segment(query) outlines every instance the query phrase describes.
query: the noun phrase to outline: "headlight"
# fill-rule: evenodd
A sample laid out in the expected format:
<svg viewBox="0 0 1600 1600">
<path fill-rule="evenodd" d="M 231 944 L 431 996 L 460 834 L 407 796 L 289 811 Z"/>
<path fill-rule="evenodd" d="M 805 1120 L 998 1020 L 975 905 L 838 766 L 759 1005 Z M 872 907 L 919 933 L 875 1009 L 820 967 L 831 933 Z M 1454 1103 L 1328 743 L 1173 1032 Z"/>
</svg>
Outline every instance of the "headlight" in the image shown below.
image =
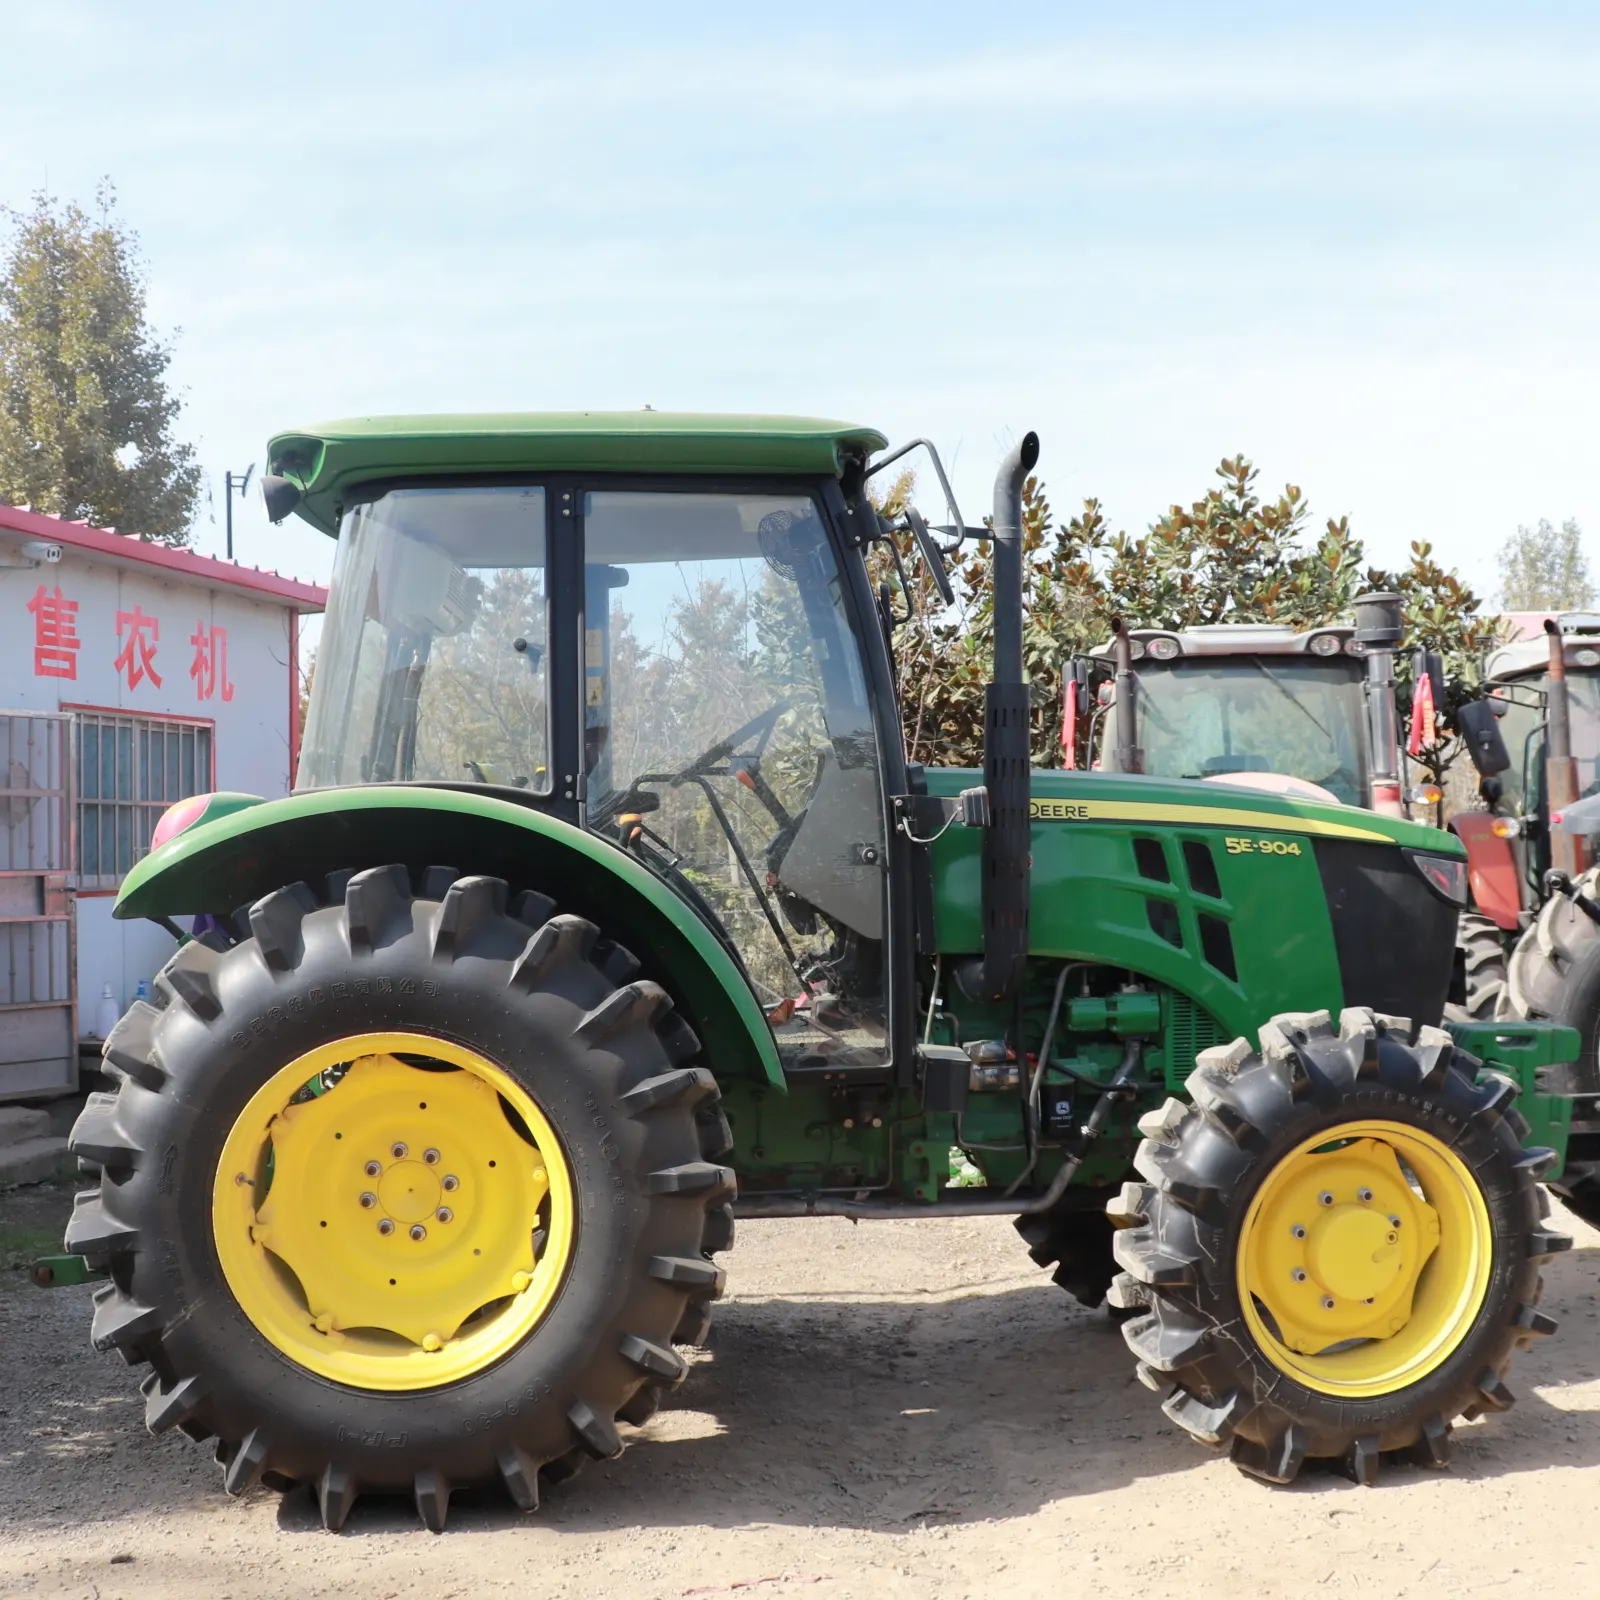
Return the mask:
<svg viewBox="0 0 1600 1600">
<path fill-rule="evenodd" d="M 1459 908 L 1466 906 L 1468 882 L 1467 862 L 1459 857 L 1438 855 L 1408 849 L 1404 853 L 1428 884 L 1442 899 Z"/>
<path fill-rule="evenodd" d="M 1321 633 L 1313 636 L 1309 642 L 1309 650 L 1316 655 L 1325 657 L 1340 654 L 1344 648 L 1344 642 L 1339 635 L 1332 633 Z"/>
<path fill-rule="evenodd" d="M 1181 652 L 1181 647 L 1177 639 L 1165 636 L 1158 636 L 1148 641 L 1147 650 L 1150 657 L 1158 661 L 1168 661 L 1176 658 Z"/>
</svg>

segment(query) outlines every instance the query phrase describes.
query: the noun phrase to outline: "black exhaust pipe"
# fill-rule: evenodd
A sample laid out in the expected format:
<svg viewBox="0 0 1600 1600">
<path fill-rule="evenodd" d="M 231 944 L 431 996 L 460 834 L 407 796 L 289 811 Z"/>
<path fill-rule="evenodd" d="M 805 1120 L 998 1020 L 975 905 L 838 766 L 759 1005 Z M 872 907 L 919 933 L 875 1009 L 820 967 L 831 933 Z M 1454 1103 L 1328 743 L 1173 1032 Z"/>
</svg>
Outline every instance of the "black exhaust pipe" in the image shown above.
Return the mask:
<svg viewBox="0 0 1600 1600">
<path fill-rule="evenodd" d="M 993 515 L 993 670 L 985 695 L 985 780 L 991 817 L 983 844 L 981 896 L 984 946 L 981 961 L 964 963 L 957 973 L 962 987 L 973 999 L 996 1004 L 1010 1000 L 1020 989 L 1027 956 L 1031 845 L 1029 688 L 1025 679 L 1023 643 L 1024 577 L 1022 486 L 1038 461 L 1039 439 L 1029 431 L 1002 462 L 995 480 Z"/>
</svg>

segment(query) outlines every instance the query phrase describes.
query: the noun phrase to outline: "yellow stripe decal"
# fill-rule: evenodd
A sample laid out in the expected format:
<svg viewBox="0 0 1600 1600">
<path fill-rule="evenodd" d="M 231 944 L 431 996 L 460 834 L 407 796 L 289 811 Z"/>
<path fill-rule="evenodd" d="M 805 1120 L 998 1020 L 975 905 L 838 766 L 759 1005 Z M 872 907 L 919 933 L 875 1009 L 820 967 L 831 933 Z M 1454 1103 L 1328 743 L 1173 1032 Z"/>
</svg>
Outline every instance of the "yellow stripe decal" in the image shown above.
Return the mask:
<svg viewBox="0 0 1600 1600">
<path fill-rule="evenodd" d="M 1199 827 L 1233 827 L 1262 832 L 1293 833 L 1394 844 L 1390 835 L 1370 828 L 1296 815 L 1230 808 L 1168 805 L 1148 802 L 1047 799 L 1034 798 L 1030 802 L 1030 817 L 1035 821 L 1101 821 L 1121 823 L 1170 824 Z"/>
</svg>

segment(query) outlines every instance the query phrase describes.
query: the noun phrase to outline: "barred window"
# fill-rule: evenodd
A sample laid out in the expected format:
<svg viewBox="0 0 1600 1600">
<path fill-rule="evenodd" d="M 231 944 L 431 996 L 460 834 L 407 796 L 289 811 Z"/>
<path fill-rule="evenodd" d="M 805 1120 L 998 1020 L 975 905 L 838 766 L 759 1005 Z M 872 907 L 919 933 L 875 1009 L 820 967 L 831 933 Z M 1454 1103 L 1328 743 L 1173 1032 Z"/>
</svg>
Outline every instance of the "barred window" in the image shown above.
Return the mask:
<svg viewBox="0 0 1600 1600">
<path fill-rule="evenodd" d="M 175 801 L 213 789 L 213 729 L 209 723 L 159 716 L 134 716 L 94 711 L 76 712 L 76 756 L 79 887 L 86 890 L 115 889 L 134 864 L 148 852 L 152 832 L 163 811 Z"/>
</svg>

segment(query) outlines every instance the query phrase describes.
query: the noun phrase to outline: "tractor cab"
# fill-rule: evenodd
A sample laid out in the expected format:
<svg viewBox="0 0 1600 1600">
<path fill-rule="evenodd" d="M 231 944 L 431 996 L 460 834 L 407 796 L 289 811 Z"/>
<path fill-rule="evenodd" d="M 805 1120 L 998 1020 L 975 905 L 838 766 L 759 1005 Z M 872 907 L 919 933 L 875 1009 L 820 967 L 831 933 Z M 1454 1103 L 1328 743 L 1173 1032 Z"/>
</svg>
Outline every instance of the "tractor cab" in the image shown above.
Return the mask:
<svg viewBox="0 0 1600 1600">
<path fill-rule="evenodd" d="M 1468 748 L 1480 770 L 1480 789 L 1489 811 L 1456 821 L 1468 845 L 1477 896 L 1490 916 L 1508 933 L 1526 926 L 1546 899 L 1546 874 L 1553 868 L 1575 878 L 1590 862 L 1592 841 L 1551 826 L 1552 812 L 1600 792 L 1600 617 L 1585 613 L 1512 613 L 1506 619 L 1519 635 L 1493 650 L 1485 662 L 1484 704 L 1494 715 L 1483 719 L 1491 755 L 1471 739 Z"/>
<path fill-rule="evenodd" d="M 875 721 L 874 694 L 882 650 L 855 525 L 876 514 L 840 489 L 839 460 L 882 445 L 831 424 L 786 423 L 730 441 L 710 430 L 676 439 L 659 412 L 617 419 L 522 419 L 524 453 L 574 448 L 560 433 L 580 420 L 654 448 L 664 470 L 647 476 L 614 472 L 394 477 L 406 448 L 388 431 L 381 447 L 389 482 L 358 483 L 362 439 L 340 436 L 350 472 L 323 512 L 340 542 L 296 788 L 390 783 L 485 786 L 597 833 L 667 881 L 737 955 L 789 1064 L 862 1067 L 886 1060 L 886 760 L 900 761 L 893 707 Z M 809 478 L 772 468 L 807 461 L 819 469 Z M 292 440 L 275 446 L 280 461 L 294 459 Z M 440 449 L 437 427 L 423 448 Z"/>
<path fill-rule="evenodd" d="M 1498 715 L 1502 737 L 1511 765 L 1498 774 L 1497 809 L 1518 817 L 1537 817 L 1545 807 L 1546 716 L 1551 680 L 1549 637 L 1540 630 L 1543 614 L 1533 620 L 1532 635 L 1515 639 L 1492 651 L 1485 664 L 1485 692 Z M 1600 792 L 1600 616 L 1566 612 L 1555 619 L 1560 632 L 1569 715 L 1571 756 L 1575 763 L 1578 797 Z M 1525 620 L 1513 614 L 1513 626 Z"/>
<path fill-rule="evenodd" d="M 1269 624 L 1223 624 L 1180 630 L 1132 629 L 1127 638 L 1136 684 L 1143 772 L 1160 777 L 1209 779 L 1357 806 L 1368 805 L 1371 786 L 1365 660 L 1351 624 L 1337 624 L 1304 631 Z M 1115 667 L 1115 639 L 1090 651 L 1091 668 L 1108 686 Z"/>
</svg>

